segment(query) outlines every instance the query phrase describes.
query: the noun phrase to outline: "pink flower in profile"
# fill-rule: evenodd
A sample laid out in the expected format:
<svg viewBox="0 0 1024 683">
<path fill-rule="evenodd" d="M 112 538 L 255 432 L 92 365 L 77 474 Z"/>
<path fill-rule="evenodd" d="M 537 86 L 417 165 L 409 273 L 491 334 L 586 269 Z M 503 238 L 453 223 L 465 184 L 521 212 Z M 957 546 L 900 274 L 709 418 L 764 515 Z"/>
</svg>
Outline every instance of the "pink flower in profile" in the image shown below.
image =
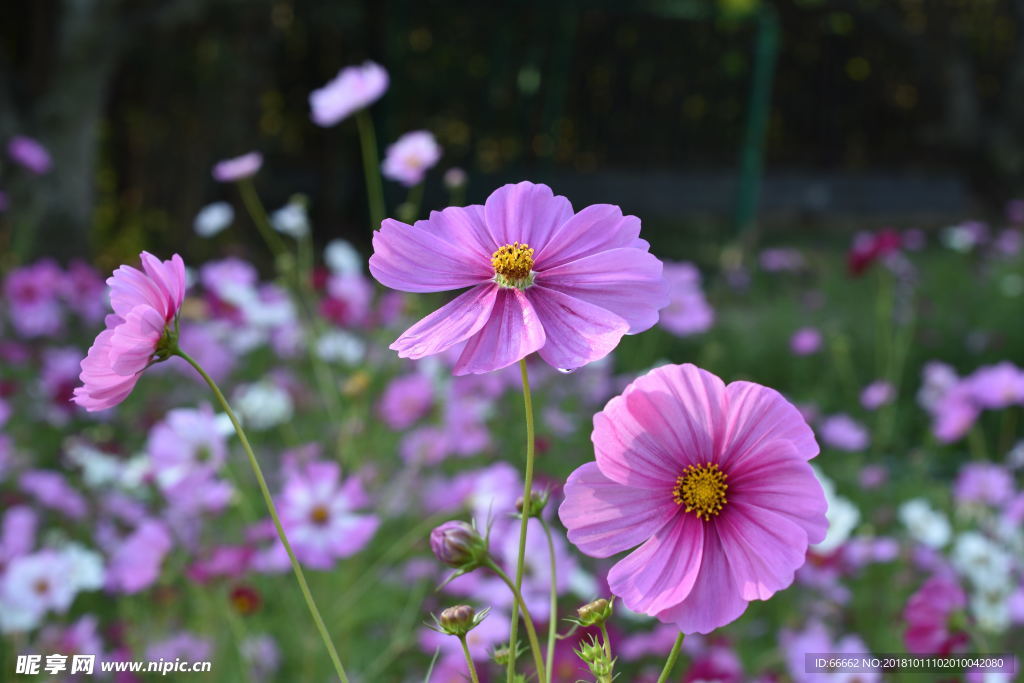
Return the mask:
<svg viewBox="0 0 1024 683">
<path fill-rule="evenodd" d="M 639 378 L 594 417 L 595 462 L 583 465 L 569 477 L 559 514 L 571 541 L 589 556 L 606 557 L 640 545 L 609 571 L 608 584 L 630 609 L 673 623 L 684 633 L 707 633 L 740 617 L 750 600 L 764 600 L 792 583 L 796 569 L 803 565 L 809 544 L 822 542 L 828 528 L 825 494 L 808 461 L 820 452 L 812 432 L 795 407 L 772 389 L 741 380 L 726 386 L 719 378 L 690 364 L 663 366 Z"/>
<path fill-rule="evenodd" d="M 903 611 L 903 618 L 907 625 L 904 635 L 904 643 L 909 653 L 924 655 L 947 655 L 960 649 L 968 643 L 968 635 L 961 629 L 951 628 L 951 618 L 954 613 L 964 610 L 966 603 L 966 597 L 962 589 L 952 577 L 937 574 L 926 581 L 917 592 L 910 597 Z"/>
<path fill-rule="evenodd" d="M 243 180 L 256 174 L 262 166 L 263 158 L 261 153 L 254 151 L 243 155 L 218 162 L 213 168 L 212 173 L 214 179 L 220 182 L 231 182 Z"/>
<path fill-rule="evenodd" d="M 7 149 L 11 159 L 35 175 L 43 175 L 52 169 L 52 159 L 48 150 L 38 141 L 27 136 L 20 135 L 14 137 L 9 141 Z"/>
<path fill-rule="evenodd" d="M 115 313 L 106 317 L 106 329 L 99 334 L 82 363 L 81 386 L 75 389 L 73 400 L 88 411 L 102 410 L 120 404 L 133 389 L 143 371 L 155 360 L 164 360 L 171 350 L 168 346 L 177 334 L 176 318 L 183 301 L 186 286 L 184 265 L 181 257 L 175 254 L 170 261 L 162 261 L 144 251 L 141 255 L 143 271 L 124 265 L 118 268 L 106 282 L 110 287 L 110 302 Z"/>
<path fill-rule="evenodd" d="M 493 191 L 484 206 L 450 207 L 410 226 L 389 218 L 373 237 L 374 253 L 369 262 L 372 275 L 385 286 L 408 292 L 431 292 L 471 288 L 416 324 L 391 345 L 400 357 L 417 359 L 447 351 L 459 344 L 465 344 L 453 370 L 456 375 L 487 373 L 511 365 L 535 351 L 555 368 L 574 369 L 606 356 L 624 335 L 648 329 L 658 321 L 658 310 L 668 303 L 661 262 L 649 252 L 649 243 L 639 238 L 640 220 L 609 204 L 588 206 L 576 214 L 566 198 L 554 195 L 548 186 L 524 182 Z"/>
<path fill-rule="evenodd" d="M 362 65 L 346 67 L 339 72 L 337 76 L 322 87 L 312 92 L 309 98 L 313 121 L 318 125 L 325 127 L 335 125 L 357 111 L 370 105 L 379 99 L 388 88 L 389 80 L 387 70 L 372 61 L 366 61 Z"/>
<path fill-rule="evenodd" d="M 422 130 L 406 133 L 388 147 L 382 166 L 383 177 L 399 182 L 407 187 L 412 187 L 422 182 L 426 172 L 438 162 L 442 154 L 442 149 L 430 132 Z"/>
</svg>

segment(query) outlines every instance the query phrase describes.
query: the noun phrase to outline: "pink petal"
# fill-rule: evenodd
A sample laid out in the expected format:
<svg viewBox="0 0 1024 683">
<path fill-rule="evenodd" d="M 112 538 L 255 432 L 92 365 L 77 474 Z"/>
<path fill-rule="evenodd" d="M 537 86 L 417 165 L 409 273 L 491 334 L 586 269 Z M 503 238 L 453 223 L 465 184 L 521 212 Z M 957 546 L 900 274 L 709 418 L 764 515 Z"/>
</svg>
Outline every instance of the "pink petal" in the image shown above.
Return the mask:
<svg viewBox="0 0 1024 683">
<path fill-rule="evenodd" d="M 809 460 L 817 455 L 819 451 L 813 432 L 797 409 L 775 390 L 751 382 L 737 381 L 727 387 L 728 415 L 727 436 L 723 448 L 720 464 L 731 472 L 747 458 L 756 453 L 758 446 L 771 440 L 784 439 L 793 443 L 799 456 L 804 460 Z"/>
<path fill-rule="evenodd" d="M 628 487 L 614 482 L 603 475 L 595 463 L 587 463 L 573 472 L 566 482 L 564 490 L 565 498 L 558 511 L 561 520 L 568 530 L 568 539 L 583 552 L 594 557 L 607 557 L 639 545 L 651 537 L 677 513 L 678 507 L 672 498 L 672 488 L 668 487 L 660 496 L 648 490 Z"/>
<path fill-rule="evenodd" d="M 442 352 L 476 334 L 489 320 L 499 289 L 495 284 L 483 284 L 463 293 L 441 308 L 427 316 L 412 326 L 389 347 L 398 352 L 399 357 L 416 359 Z"/>
<path fill-rule="evenodd" d="M 83 386 L 75 388 L 72 400 L 78 405 L 90 412 L 110 408 L 122 402 L 130 393 L 137 382 L 138 375 L 124 377 L 111 371 L 109 358 L 110 340 L 114 333 L 114 329 L 107 329 L 100 333 L 90 348 L 86 357 L 81 363 L 82 371 L 80 376 Z"/>
<path fill-rule="evenodd" d="M 719 426 L 723 421 L 725 386 L 717 377 L 690 364 L 676 366 L 665 366 L 636 379 L 622 395 L 611 400 L 603 411 L 595 416 L 593 437 L 597 462 L 604 475 L 625 485 L 649 488 L 658 488 L 675 481 L 687 465 L 713 461 L 717 450 Z"/>
<path fill-rule="evenodd" d="M 133 309 L 126 317 L 124 322 L 114 329 L 114 333 L 110 340 L 110 348 L 109 352 L 110 366 L 114 373 L 125 376 L 133 375 L 144 370 L 152 358 L 166 325 L 164 317 L 156 310 L 148 306 L 140 305 Z"/>
<path fill-rule="evenodd" d="M 439 236 L 447 242 L 462 245 L 488 266 L 495 250 L 501 246 L 490 232 L 485 221 L 483 205 L 470 205 L 463 207 L 449 207 L 441 211 L 432 211 L 428 220 L 416 222 L 413 226 Z"/>
<path fill-rule="evenodd" d="M 693 588 L 701 569 L 705 530 L 703 522 L 691 514 L 678 513 L 676 517 L 641 546 L 612 567 L 608 575 L 608 583 L 612 593 L 621 597 L 626 606 L 635 611 L 652 615 L 675 605 L 687 598 Z"/>
<path fill-rule="evenodd" d="M 764 509 L 782 515 L 802 528 L 811 543 L 817 543 L 824 539 L 829 524 L 826 517 L 827 503 L 822 487 L 810 466 L 799 455 L 791 442 L 777 440 L 760 446 L 758 456 L 745 459 L 741 467 L 730 470 L 728 497 L 730 502 L 752 508 Z"/>
<path fill-rule="evenodd" d="M 546 335 L 546 341 L 540 352 L 541 357 L 556 368 L 574 369 L 604 357 L 614 349 L 628 329 L 628 324 L 620 317 L 606 310 L 554 290 L 539 286 L 532 286 L 526 290 L 526 295 L 536 311 Z"/>
<path fill-rule="evenodd" d="M 630 335 L 650 328 L 659 321 L 658 311 L 669 304 L 667 284 L 662 276 L 662 263 L 650 253 L 634 248 L 620 248 L 601 252 L 551 268 L 538 269 L 537 283 L 609 310 L 628 321 Z"/>
<path fill-rule="evenodd" d="M 795 570 L 804 563 L 807 549 L 807 537 L 803 529 L 788 518 L 766 510 L 744 505 L 731 500 L 723 511 L 713 522 L 717 527 L 735 581 L 744 600 L 764 600 L 792 583 Z"/>
<path fill-rule="evenodd" d="M 634 216 L 623 216 L 620 207 L 607 204 L 598 204 L 586 207 L 569 219 L 557 230 L 543 249 L 535 251 L 535 260 L 539 269 L 549 269 L 599 252 L 625 247 L 647 251 L 650 245 L 639 237 L 641 227 L 640 219 Z"/>
<path fill-rule="evenodd" d="M 499 246 L 515 242 L 526 243 L 534 250 L 535 255 L 543 250 L 557 230 L 573 216 L 572 206 L 565 197 L 555 196 L 549 186 L 524 182 L 506 185 L 494 191 L 486 200 L 484 211 L 488 229 Z"/>
<path fill-rule="evenodd" d="M 666 623 L 675 623 L 683 633 L 708 633 L 735 620 L 745 611 L 748 601 L 743 599 L 732 575 L 722 542 L 714 524 L 705 527 L 704 544 L 700 572 L 687 598 L 681 602 L 656 614 L 658 619 Z"/>
<path fill-rule="evenodd" d="M 186 279 L 183 261 L 178 254 L 174 254 L 171 260 L 163 262 L 148 252 L 142 252 L 141 258 L 144 271 L 157 285 L 161 289 L 166 304 L 164 308 L 158 309 L 167 321 L 173 317 L 181 306 L 184 298 Z"/>
<path fill-rule="evenodd" d="M 453 370 L 455 375 L 480 374 L 503 368 L 516 362 L 542 347 L 545 341 L 545 333 L 535 311 L 524 293 L 517 289 L 499 289 L 490 317 L 477 334 L 469 339 Z"/>
<path fill-rule="evenodd" d="M 373 237 L 374 254 L 370 258 L 369 265 L 372 275 L 384 285 L 401 291 L 418 292 L 444 291 L 477 285 L 491 279 L 494 274 L 489 255 L 485 258 L 475 249 L 471 240 L 456 239 L 454 234 L 450 237 L 430 231 L 431 221 L 420 221 L 413 227 L 392 219 L 386 219 Z"/>
<path fill-rule="evenodd" d="M 372 539 L 380 524 L 380 519 L 372 515 L 351 515 L 346 517 L 343 523 L 339 525 L 338 534 L 332 541 L 331 548 L 336 557 L 348 557 L 358 552 Z"/>
<path fill-rule="evenodd" d="M 115 313 L 123 318 L 134 308 L 141 305 L 146 305 L 163 313 L 168 305 L 166 296 L 154 280 L 141 271 L 130 266 L 122 265 L 106 281 L 110 289 L 110 297 L 111 305 Z"/>
</svg>

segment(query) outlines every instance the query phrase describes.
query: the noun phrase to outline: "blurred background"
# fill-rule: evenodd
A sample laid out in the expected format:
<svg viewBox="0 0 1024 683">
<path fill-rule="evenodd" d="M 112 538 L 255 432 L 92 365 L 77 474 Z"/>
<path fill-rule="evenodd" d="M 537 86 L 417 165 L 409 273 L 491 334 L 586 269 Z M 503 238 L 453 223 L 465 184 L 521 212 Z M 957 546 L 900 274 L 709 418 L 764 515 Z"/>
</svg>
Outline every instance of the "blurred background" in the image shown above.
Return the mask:
<svg viewBox="0 0 1024 683">
<path fill-rule="evenodd" d="M 98 256 L 105 266 L 145 247 L 207 256 L 188 229 L 202 205 L 235 196 L 209 176 L 215 161 L 257 149 L 268 159 L 258 184 L 268 206 L 280 206 L 296 191 L 309 197 L 318 242 L 341 236 L 366 245 L 369 231 L 355 126 L 321 129 L 309 121 L 308 95 L 345 65 L 372 59 L 387 67 L 396 86 L 373 110 L 381 147 L 412 128 L 429 128 L 445 150 L 439 169 L 456 166 L 469 172 L 468 199 L 480 202 L 498 183 L 525 178 L 548 182 L 578 203 L 613 201 L 662 229 L 729 240 L 757 223 L 762 229 L 832 231 L 902 220 L 930 222 L 996 214 L 1019 187 L 1024 163 L 1024 2 L 1013 0 L 663 0 L 629 3 L 593 0 L 515 3 L 279 0 L 39 0 L 0 7 L 0 141 L 28 134 L 50 150 L 53 168 L 37 178 L 3 158 L 0 179 L 8 210 L 0 216 L 0 245 L 22 261 L 45 254 Z M 426 184 L 427 207 L 445 203 L 439 171 Z"/>
</svg>

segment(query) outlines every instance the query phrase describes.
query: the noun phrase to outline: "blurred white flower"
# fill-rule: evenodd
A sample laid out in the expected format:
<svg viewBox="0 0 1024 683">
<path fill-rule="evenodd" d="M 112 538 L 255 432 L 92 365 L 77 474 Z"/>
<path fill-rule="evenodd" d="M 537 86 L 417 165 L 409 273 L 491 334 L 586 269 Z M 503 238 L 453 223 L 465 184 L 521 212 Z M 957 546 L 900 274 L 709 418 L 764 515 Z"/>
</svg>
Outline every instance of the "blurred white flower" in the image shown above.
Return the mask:
<svg viewBox="0 0 1024 683">
<path fill-rule="evenodd" d="M 903 503 L 899 509 L 899 518 L 906 527 L 913 538 L 923 544 L 935 548 L 941 548 L 949 542 L 951 535 L 951 527 L 947 518 L 940 512 L 933 509 L 925 499 L 917 498 Z"/>
<path fill-rule="evenodd" d="M 1003 547 L 977 531 L 969 531 L 959 535 L 953 547 L 952 558 L 953 564 L 960 573 L 966 577 L 979 589 L 989 591 L 1009 592 L 1013 562 L 1011 556 Z"/>
<path fill-rule="evenodd" d="M 237 408 L 245 424 L 257 430 L 268 429 L 288 421 L 293 417 L 294 407 L 290 395 L 283 389 L 272 383 L 267 381 L 241 387 L 236 394 Z"/>
<path fill-rule="evenodd" d="M 326 332 L 317 340 L 316 349 L 318 356 L 326 361 L 338 361 L 350 365 L 354 365 L 360 362 L 364 356 L 366 348 L 364 342 L 356 336 L 340 330 Z"/>
<path fill-rule="evenodd" d="M 847 541 L 860 519 L 859 509 L 849 500 L 840 496 L 836 493 L 834 483 L 817 468 L 813 468 L 823 488 L 828 507 L 826 515 L 829 523 L 827 535 L 823 541 L 813 546 L 816 551 L 822 553 L 829 553 L 835 550 Z"/>
<path fill-rule="evenodd" d="M 270 219 L 272 225 L 277 231 L 297 239 L 303 237 L 309 233 L 310 229 L 308 214 L 305 203 L 301 200 L 292 200 L 286 205 L 271 214 Z"/>
<path fill-rule="evenodd" d="M 69 543 L 61 549 L 61 554 L 66 562 L 68 569 L 65 580 L 72 584 L 76 591 L 91 591 L 100 589 L 104 585 L 105 573 L 102 555 L 76 543 Z"/>
<path fill-rule="evenodd" d="M 324 259 L 327 266 L 333 273 L 340 275 L 359 275 L 363 273 L 365 260 L 350 242 L 339 239 L 329 241 L 324 250 Z"/>
<path fill-rule="evenodd" d="M 210 204 L 201 209 L 194 219 L 194 230 L 199 236 L 207 238 L 214 236 L 230 226 L 234 219 L 234 209 L 230 204 L 224 201 L 219 201 Z"/>
<path fill-rule="evenodd" d="M 980 628 L 991 633 L 999 634 L 1004 632 L 1011 626 L 1010 593 L 998 590 L 979 590 L 972 595 L 970 601 L 970 610 Z"/>
</svg>

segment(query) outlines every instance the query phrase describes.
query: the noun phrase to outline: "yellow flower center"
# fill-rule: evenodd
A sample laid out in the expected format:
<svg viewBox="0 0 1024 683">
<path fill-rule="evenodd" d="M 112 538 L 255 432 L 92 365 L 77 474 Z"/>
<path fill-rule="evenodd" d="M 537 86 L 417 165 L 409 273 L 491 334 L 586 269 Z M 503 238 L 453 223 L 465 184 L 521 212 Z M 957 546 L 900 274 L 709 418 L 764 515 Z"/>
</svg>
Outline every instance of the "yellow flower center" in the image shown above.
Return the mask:
<svg viewBox="0 0 1024 683">
<path fill-rule="evenodd" d="M 329 520 L 330 515 L 327 507 L 321 504 L 322 505 L 316 505 L 312 510 L 310 514 L 310 520 L 316 525 L 321 526 L 325 525 Z"/>
<path fill-rule="evenodd" d="M 677 479 L 673 497 L 676 503 L 685 506 L 685 512 L 694 512 L 698 518 L 707 521 L 713 516 L 717 516 L 727 502 L 726 493 L 728 486 L 726 482 L 728 475 L 720 470 L 717 464 L 707 463 L 699 465 L 689 465 Z"/>
<path fill-rule="evenodd" d="M 495 272 L 495 282 L 504 287 L 512 287 L 524 289 L 532 283 L 534 261 L 533 258 L 534 250 L 525 243 L 514 242 L 510 244 L 506 244 L 496 250 L 492 255 L 491 262 Z"/>
</svg>

